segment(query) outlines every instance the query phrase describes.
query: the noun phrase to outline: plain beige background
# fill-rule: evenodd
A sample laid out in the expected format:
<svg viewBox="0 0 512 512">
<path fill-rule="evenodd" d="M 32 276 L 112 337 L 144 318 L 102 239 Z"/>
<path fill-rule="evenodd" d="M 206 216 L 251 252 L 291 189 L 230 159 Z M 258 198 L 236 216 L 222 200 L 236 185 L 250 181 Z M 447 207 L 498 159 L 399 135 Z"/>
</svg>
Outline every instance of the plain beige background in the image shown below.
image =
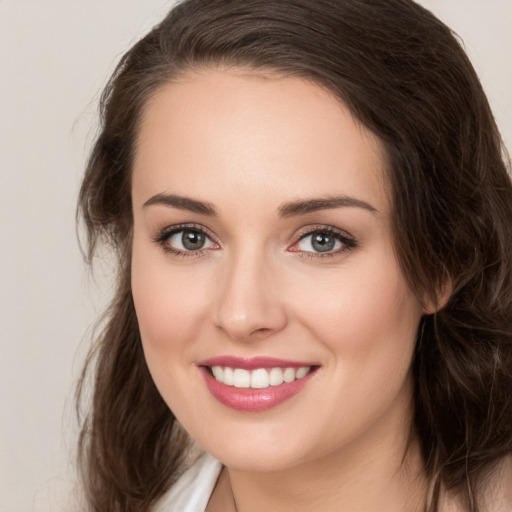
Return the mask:
<svg viewBox="0 0 512 512">
<path fill-rule="evenodd" d="M 87 332 L 108 296 L 108 280 L 100 275 L 96 283 L 90 279 L 82 263 L 75 235 L 74 218 L 75 200 L 86 155 L 95 134 L 96 106 L 101 89 L 121 54 L 163 16 L 172 0 L 0 0 L 0 386 L 0 512 L 70 512 L 76 508 L 76 496 L 73 491 L 75 476 L 72 460 L 77 434 L 74 412 L 73 391 L 88 342 Z M 462 37 L 486 89 L 508 148 L 512 150 L 512 0 L 421 0 Z"/>
</svg>

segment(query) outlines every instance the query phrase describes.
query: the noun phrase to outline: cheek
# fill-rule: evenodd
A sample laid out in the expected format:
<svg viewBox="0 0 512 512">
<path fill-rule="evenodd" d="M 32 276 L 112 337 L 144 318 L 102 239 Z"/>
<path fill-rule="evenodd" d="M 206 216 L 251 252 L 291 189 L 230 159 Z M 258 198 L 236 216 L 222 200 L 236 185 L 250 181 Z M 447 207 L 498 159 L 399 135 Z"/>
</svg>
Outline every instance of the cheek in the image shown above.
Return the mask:
<svg viewBox="0 0 512 512">
<path fill-rule="evenodd" d="M 422 313 L 421 306 L 407 285 L 397 265 L 380 260 L 379 266 L 365 266 L 360 272 L 355 268 L 336 279 L 319 285 L 307 304 L 303 302 L 297 312 L 301 321 L 326 350 L 324 372 L 328 385 L 316 402 L 317 420 L 324 425 L 321 435 L 323 441 L 321 446 L 328 450 L 334 445 L 343 443 L 377 423 L 389 421 L 397 426 L 390 418 L 401 418 L 399 422 L 408 420 L 412 389 L 412 380 L 410 371 L 418 326 Z"/>
<path fill-rule="evenodd" d="M 132 291 L 145 358 L 154 382 L 162 397 L 173 412 L 185 424 L 204 424 L 201 410 L 189 409 L 194 397 L 200 395 L 199 382 L 190 377 L 196 372 L 194 363 L 197 359 L 197 346 L 195 342 L 200 339 L 205 307 L 203 302 L 206 295 L 200 284 L 203 281 L 194 279 L 191 284 L 189 276 L 185 278 L 186 273 L 174 270 L 165 262 L 165 256 L 158 258 L 148 251 L 138 250 L 135 246 L 132 261 Z"/>
<path fill-rule="evenodd" d="M 203 286 L 204 279 L 186 272 L 181 272 L 166 261 L 166 255 L 139 247 L 135 243 L 132 261 L 132 292 L 144 350 L 150 371 L 158 381 L 157 370 L 173 374 L 178 367 L 190 366 L 193 355 L 194 340 L 198 339 L 205 311 L 205 300 L 207 295 Z"/>
<path fill-rule="evenodd" d="M 329 352 L 334 375 L 358 387 L 360 393 L 373 397 L 381 385 L 392 386 L 396 390 L 405 380 L 409 372 L 419 323 L 422 315 L 422 310 L 418 300 L 409 288 L 394 258 L 388 255 L 375 261 L 362 262 L 361 266 L 348 268 L 334 279 L 325 282 L 317 281 L 315 291 L 307 302 L 303 302 L 297 312 L 301 320 Z M 295 296 L 300 297 L 300 292 L 296 291 Z"/>
<path fill-rule="evenodd" d="M 308 287 L 315 292 L 310 298 L 307 310 L 303 309 L 304 315 L 309 317 L 326 335 L 328 339 L 339 340 L 345 347 L 360 348 L 377 340 L 393 337 L 396 345 L 409 342 L 417 327 L 422 311 L 418 300 L 408 286 L 390 247 L 385 246 L 379 253 L 362 256 L 330 276 L 324 281 L 318 280 L 315 287 Z"/>
</svg>

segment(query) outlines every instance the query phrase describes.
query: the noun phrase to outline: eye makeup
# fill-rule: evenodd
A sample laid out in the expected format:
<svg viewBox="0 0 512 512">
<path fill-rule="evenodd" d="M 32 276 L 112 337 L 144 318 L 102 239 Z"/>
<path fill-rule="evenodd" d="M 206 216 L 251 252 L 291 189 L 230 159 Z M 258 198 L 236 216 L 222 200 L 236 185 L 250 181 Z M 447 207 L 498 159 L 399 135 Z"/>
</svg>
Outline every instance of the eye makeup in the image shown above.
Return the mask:
<svg viewBox="0 0 512 512">
<path fill-rule="evenodd" d="M 297 252 L 299 256 L 307 258 L 323 258 L 327 257 L 331 258 L 356 248 L 358 244 L 356 240 L 353 236 L 346 232 L 331 226 L 319 225 L 315 225 L 300 234 L 298 240 L 287 250 L 291 252 Z"/>
<path fill-rule="evenodd" d="M 165 252 L 177 257 L 199 257 L 212 250 L 217 250 L 222 247 L 211 232 L 203 226 L 195 223 L 187 223 L 163 227 L 151 240 L 160 246 Z M 314 225 L 298 234 L 292 245 L 287 248 L 288 251 L 306 258 L 318 258 L 335 257 L 353 249 L 358 245 L 356 239 L 346 232 L 331 226 L 321 225 Z"/>
<path fill-rule="evenodd" d="M 165 252 L 177 257 L 201 256 L 207 251 L 220 249 L 220 245 L 215 241 L 213 235 L 203 226 L 193 223 L 168 226 L 160 230 L 151 240 L 160 246 Z"/>
</svg>

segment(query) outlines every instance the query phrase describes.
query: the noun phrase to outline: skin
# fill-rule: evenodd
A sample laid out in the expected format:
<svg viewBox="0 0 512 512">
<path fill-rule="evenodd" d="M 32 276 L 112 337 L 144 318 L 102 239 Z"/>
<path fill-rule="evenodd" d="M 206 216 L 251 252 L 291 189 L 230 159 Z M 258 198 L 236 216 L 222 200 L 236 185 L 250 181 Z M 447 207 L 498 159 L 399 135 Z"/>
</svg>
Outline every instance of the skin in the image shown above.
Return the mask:
<svg viewBox="0 0 512 512">
<path fill-rule="evenodd" d="M 132 182 L 134 227 L 132 273 L 133 294 L 146 359 L 153 378 L 165 401 L 191 436 L 225 465 L 207 511 L 237 511 L 342 510 L 353 512 L 421 510 L 425 488 L 421 459 L 414 441 L 404 458 L 411 422 L 412 384 L 410 368 L 419 321 L 426 311 L 408 286 L 397 261 L 392 242 L 391 205 L 386 189 L 385 154 L 380 140 L 359 124 L 340 101 L 319 86 L 298 78 L 264 75 L 242 70 L 209 69 L 190 73 L 161 88 L 147 104 L 140 128 Z M 255 413 L 235 411 L 221 404 L 208 392 L 196 363 L 221 354 L 243 357 L 263 356 L 317 363 L 320 367 L 303 390 L 286 402 L 270 410 Z M 155 242 L 165 227 L 192 223 L 210 236 L 202 251 L 176 255 L 167 251 L 180 237 Z M 321 257 L 302 236 L 309 230 L 330 227 L 355 240 L 355 247 L 341 245 L 327 257 Z M 342 206 L 282 217 L 283 203 L 345 195 L 372 207 Z M 160 194 L 174 194 L 210 204 L 216 211 L 216 216 L 149 201 Z"/>
</svg>

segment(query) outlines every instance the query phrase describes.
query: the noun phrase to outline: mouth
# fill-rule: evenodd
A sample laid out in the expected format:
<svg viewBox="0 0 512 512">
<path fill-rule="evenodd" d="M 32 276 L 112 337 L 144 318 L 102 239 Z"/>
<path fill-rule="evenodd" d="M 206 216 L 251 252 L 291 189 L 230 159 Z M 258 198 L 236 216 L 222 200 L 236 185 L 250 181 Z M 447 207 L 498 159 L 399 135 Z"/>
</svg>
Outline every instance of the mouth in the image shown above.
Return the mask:
<svg viewBox="0 0 512 512">
<path fill-rule="evenodd" d="M 277 367 L 269 368 L 259 368 L 252 370 L 248 370 L 241 368 L 237 368 L 217 366 L 207 367 L 212 377 L 216 379 L 215 380 L 228 386 L 232 386 L 239 388 L 265 389 L 271 386 L 278 386 L 284 383 L 290 383 L 296 380 L 304 378 L 314 368 L 310 366 L 305 366 L 297 368 L 290 367 L 284 368 Z"/>
<path fill-rule="evenodd" d="M 269 358 L 254 358 L 250 359 L 227 357 L 222 357 L 204 361 L 198 365 L 209 391 L 219 402 L 228 407 L 239 411 L 254 412 L 264 411 L 277 406 L 291 398 L 303 389 L 319 369 L 319 365 L 300 363 Z"/>
</svg>

